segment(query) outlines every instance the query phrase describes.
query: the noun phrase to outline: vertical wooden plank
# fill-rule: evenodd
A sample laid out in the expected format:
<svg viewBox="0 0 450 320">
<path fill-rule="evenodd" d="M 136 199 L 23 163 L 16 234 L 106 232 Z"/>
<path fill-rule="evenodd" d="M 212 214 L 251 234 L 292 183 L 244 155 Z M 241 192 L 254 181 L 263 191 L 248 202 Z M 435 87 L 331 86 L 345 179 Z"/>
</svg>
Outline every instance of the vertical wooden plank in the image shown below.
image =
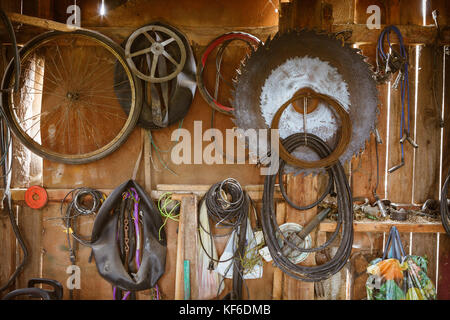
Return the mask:
<svg viewBox="0 0 450 320">
<path fill-rule="evenodd" d="M 3 209 L 0 213 L 0 241 L 1 245 L 0 256 L 0 286 L 4 286 L 14 272 L 16 265 L 16 241 L 6 209 Z M 10 287 L 12 291 L 14 289 L 14 285 Z M 9 291 L 7 290 L 0 294 L 4 294 Z"/>
<path fill-rule="evenodd" d="M 42 209 L 42 277 L 57 280 L 63 285 L 64 291 L 64 299 L 69 299 L 69 292 L 66 281 L 69 276 L 66 272 L 67 267 L 71 265 L 67 243 L 67 234 L 64 232 L 65 228 L 59 214 L 59 204 L 49 204 Z M 76 299 L 78 292 L 78 290 L 74 290 L 74 296 Z M 81 274 L 81 278 L 83 278 L 83 274 Z"/>
<path fill-rule="evenodd" d="M 413 203 L 422 203 L 429 199 L 438 199 L 440 190 L 439 184 L 440 156 L 440 115 L 441 107 L 434 104 L 432 89 L 433 75 L 433 52 L 431 47 L 423 47 L 420 52 L 419 67 L 418 92 L 416 138 L 419 147 L 415 152 L 414 185 Z"/>
<path fill-rule="evenodd" d="M 184 221 L 184 260 L 188 260 L 190 265 L 190 287 L 191 291 L 190 296 L 192 300 L 196 300 L 198 298 L 198 294 L 197 267 L 197 254 L 198 250 L 197 245 L 197 237 L 196 237 L 198 225 L 197 216 L 197 207 L 198 199 L 196 195 L 191 195 L 191 196 L 183 198 L 182 202 L 181 207 L 184 211 L 185 216 Z"/>
<path fill-rule="evenodd" d="M 444 75 L 445 79 L 444 96 L 444 118 L 443 141 L 442 139 L 443 146 L 442 151 L 443 149 L 442 170 L 443 181 L 450 170 L 450 152 L 448 152 L 450 149 L 450 46 L 447 46 L 448 50 L 448 54 L 443 57 L 445 60 L 445 66 Z"/>
<path fill-rule="evenodd" d="M 288 175 L 287 182 L 287 193 L 291 199 L 295 199 L 297 203 L 308 204 L 316 200 L 319 191 L 318 188 L 318 184 L 319 176 L 316 176 L 299 174 L 298 176 Z M 284 290 L 283 299 L 296 300 L 314 300 L 314 282 L 303 282 L 290 277 L 284 274 Z M 301 211 L 295 209 L 287 205 L 286 212 L 286 222 L 298 223 L 304 227 L 317 213 L 317 206 L 309 210 Z M 310 266 L 315 265 L 315 254 L 312 253 L 300 264 L 306 266 Z M 315 234 L 311 232 L 312 244 L 315 245 Z"/>
<path fill-rule="evenodd" d="M 54 0 L 38 0 L 37 9 L 37 16 L 41 18 L 46 19 L 53 20 L 54 14 Z"/>
<path fill-rule="evenodd" d="M 368 7 L 374 5 L 380 7 L 381 19 L 381 23 L 382 25 L 386 24 L 387 16 L 387 11 L 386 7 L 390 5 L 385 3 L 387 1 L 379 0 L 355 0 L 354 9 L 354 23 L 359 24 L 366 24 L 368 17 L 373 13 L 367 13 Z"/>
<path fill-rule="evenodd" d="M 26 288 L 29 278 L 41 278 L 42 244 L 41 245 L 42 236 L 42 210 L 34 210 L 25 205 L 23 206 L 19 206 L 18 223 L 20 230 L 28 251 L 28 260 L 18 280 L 16 287 L 19 288 Z M 23 253 L 19 248 L 21 260 L 23 256 Z M 16 204 L 13 208 L 17 208 Z"/>
<path fill-rule="evenodd" d="M 450 98 L 450 49 L 449 54 L 441 56 L 443 69 L 441 82 L 442 90 L 442 95 L 440 98 L 441 103 L 444 107 L 444 127 L 442 130 L 442 167 L 441 171 L 442 179 L 442 185 L 450 169 L 450 103 L 449 105 Z M 439 248 L 438 283 L 437 285 L 438 289 L 438 299 L 446 300 L 450 299 L 450 237 L 446 234 L 440 234 Z M 447 9 L 447 21 L 450 21 L 450 14 Z M 450 3 L 444 1 L 449 7 Z M 436 281 L 433 278 L 432 281 Z"/>
<path fill-rule="evenodd" d="M 292 23 L 293 7 L 292 3 L 288 2 L 283 2 L 281 3 L 280 4 L 279 25 L 279 31 L 281 32 L 285 32 L 292 27 Z"/>
<path fill-rule="evenodd" d="M 437 289 L 437 295 L 439 300 L 450 300 L 450 237 L 445 234 L 440 234 L 439 249 L 439 271 Z M 435 283 L 435 279 L 432 279 L 433 283 Z"/>
<path fill-rule="evenodd" d="M 363 153 L 357 157 L 353 158 L 351 163 L 352 173 L 352 179 L 351 184 L 354 197 L 367 197 L 372 203 L 375 201 L 373 193 L 377 183 L 377 165 L 375 136 L 372 134 L 367 142 Z M 379 171 L 377 193 L 380 198 L 384 198 L 385 165 L 386 153 L 386 132 L 388 109 L 387 92 L 388 94 L 388 84 L 378 85 L 379 112 L 377 120 L 377 128 L 383 143 L 378 145 L 378 163 Z M 375 59 L 376 49 L 375 45 L 363 45 L 359 47 L 362 51 L 362 54 L 367 57 L 367 62 L 373 66 L 376 65 Z"/>
<path fill-rule="evenodd" d="M 322 2 L 315 0 L 293 0 L 292 3 L 293 8 L 292 19 L 293 23 L 292 27 L 297 28 L 323 28 L 322 21 Z"/>
<path fill-rule="evenodd" d="M 152 148 L 150 139 L 149 134 L 146 129 L 142 129 L 142 133 L 144 134 L 144 151 L 143 155 L 144 163 L 143 161 L 144 169 L 144 183 L 146 192 L 150 194 L 151 192 L 152 187 L 151 174 L 151 164 Z"/>
<path fill-rule="evenodd" d="M 353 158 L 351 164 L 351 184 L 354 197 L 363 197 L 368 198 L 372 203 L 375 201 L 373 192 L 377 184 L 377 169 L 376 144 L 374 135 L 372 134 L 366 143 L 364 151 L 361 155 Z M 387 143 L 386 134 L 388 111 L 388 103 L 387 99 L 388 91 L 388 84 L 378 85 L 379 99 L 379 112 L 377 122 L 377 128 L 383 143 L 378 146 L 378 180 L 377 195 L 381 198 L 385 197 L 384 191 L 386 148 Z M 384 1 L 355 0 L 355 9 L 354 22 L 358 24 L 365 24 L 368 18 L 367 9 L 370 5 L 376 5 L 380 7 L 381 11 L 381 23 L 385 24 L 387 19 L 386 6 Z M 376 69 L 376 48 L 375 44 L 359 45 L 363 55 L 367 57 L 366 62 L 370 64 L 375 71 Z"/>
<path fill-rule="evenodd" d="M 427 274 L 431 281 L 435 284 L 436 274 L 436 261 L 437 263 L 436 254 L 436 249 L 437 243 L 436 234 L 428 234 L 415 233 L 413 236 L 413 244 L 412 242 L 413 247 L 412 254 L 425 257 L 428 259 Z M 444 270 L 445 273 L 445 267 Z"/>
<path fill-rule="evenodd" d="M 449 25 L 450 23 L 450 2 L 447 0 L 427 0 L 426 15 L 426 21 L 427 25 L 434 25 L 434 21 L 432 17 L 432 11 L 437 9 L 439 13 L 438 20 L 439 25 L 442 26 Z"/>
<path fill-rule="evenodd" d="M 170 219 L 166 223 L 165 229 L 167 241 L 167 248 L 166 261 L 165 272 L 162 276 L 158 282 L 158 284 L 163 300 L 173 300 L 175 297 L 175 285 L 176 281 L 175 272 L 177 265 L 178 242 L 178 238 L 177 234 L 178 232 L 179 222 L 174 221 Z"/>
<path fill-rule="evenodd" d="M 273 277 L 272 299 L 275 300 L 281 300 L 282 296 L 283 288 L 283 272 L 278 268 L 274 266 Z M 278 225 L 282 225 L 285 221 L 286 215 L 286 203 L 284 202 L 278 202 L 276 206 L 276 215 L 277 223 Z"/>
<path fill-rule="evenodd" d="M 327 3 L 331 4 L 333 9 L 333 23 L 336 24 L 348 24 L 353 23 L 354 19 L 355 7 L 355 0 L 327 0 Z"/>
<path fill-rule="evenodd" d="M 175 278 L 175 300 L 184 300 L 184 278 L 183 274 L 184 266 L 184 259 L 185 251 L 184 247 L 185 227 L 186 216 L 188 213 L 186 206 L 186 202 L 184 196 L 180 199 L 181 201 L 180 212 L 178 228 L 177 255 L 176 261 Z"/>
<path fill-rule="evenodd" d="M 414 149 L 411 144 L 404 142 L 404 159 L 405 165 L 396 171 L 387 174 L 387 196 L 392 202 L 401 203 L 411 203 L 412 199 L 413 166 L 414 158 Z M 388 160 L 388 169 L 389 169 L 401 163 L 401 146 L 399 142 L 403 134 L 400 133 L 402 112 L 401 97 L 400 84 L 397 90 L 391 87 L 390 91 L 391 97 L 390 104 L 389 139 Z M 415 104 L 414 100 L 415 94 L 415 75 L 416 47 L 410 46 L 406 48 L 409 58 L 409 86 L 410 112 L 409 116 L 410 126 L 410 135 L 414 140 L 414 134 Z M 408 127 L 408 115 L 407 98 L 405 98 L 405 120 L 404 129 Z"/>
<path fill-rule="evenodd" d="M 88 261 L 92 253 L 92 248 L 76 243 L 76 265 L 80 267 L 81 277 L 81 287 L 79 291 L 75 290 L 80 300 L 98 300 L 96 299 L 112 300 L 113 296 L 112 285 L 107 281 L 101 277 L 97 270 L 95 259 L 93 256 L 91 262 Z M 77 219 L 77 232 L 83 237 L 89 239 L 91 234 L 95 219 L 94 214 L 89 216 L 82 216 Z M 67 240 L 65 240 L 64 244 L 67 244 Z M 68 253 L 65 254 L 68 258 Z M 68 291 L 67 296 L 68 298 Z"/>
<path fill-rule="evenodd" d="M 329 4 L 325 4 L 320 1 L 314 0 L 297 0 L 292 2 L 293 8 L 293 26 L 297 28 L 307 27 L 308 28 L 314 28 L 329 29 L 332 22 L 332 8 Z M 287 179 L 287 193 L 291 198 L 296 200 L 301 203 L 310 203 L 316 199 L 320 183 L 318 176 L 308 176 L 300 175 L 294 176 L 290 174 Z M 299 281 L 288 276 L 284 275 L 283 299 L 301 299 L 310 300 L 314 299 L 314 284 L 306 282 Z M 312 209 L 300 212 L 289 206 L 286 209 L 286 221 L 297 223 L 304 226 L 317 214 L 317 208 Z M 301 264 L 305 265 L 315 265 L 315 254 L 310 254 L 306 260 Z M 313 245 L 315 242 L 315 234 L 311 234 Z"/>
</svg>

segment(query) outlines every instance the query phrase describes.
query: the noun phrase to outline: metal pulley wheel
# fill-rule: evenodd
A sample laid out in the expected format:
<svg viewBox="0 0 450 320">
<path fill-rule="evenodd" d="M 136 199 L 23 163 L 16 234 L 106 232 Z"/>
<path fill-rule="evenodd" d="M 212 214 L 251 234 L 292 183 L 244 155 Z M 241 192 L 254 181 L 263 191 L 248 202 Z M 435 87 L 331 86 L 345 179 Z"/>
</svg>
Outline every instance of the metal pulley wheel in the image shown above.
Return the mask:
<svg viewBox="0 0 450 320">
<path fill-rule="evenodd" d="M 123 48 L 129 46 L 131 52 L 142 52 L 148 49 L 150 36 L 156 43 L 167 44 L 164 48 L 168 55 L 177 61 L 184 60 L 184 65 L 179 73 L 177 67 L 167 59 L 159 58 L 156 64 L 152 63 L 155 56 L 151 57 L 152 51 L 145 54 L 138 55 L 132 58 L 135 67 L 146 72 L 151 72 L 153 67 L 155 75 L 159 79 L 171 79 L 164 82 L 158 82 L 146 81 L 142 82 L 142 88 L 143 104 L 141 113 L 137 124 L 144 128 L 153 130 L 164 128 L 177 122 L 184 118 L 192 103 L 197 86 L 195 78 L 196 72 L 195 56 L 187 38 L 181 31 L 167 24 L 156 21 L 135 31 L 131 36 L 122 43 Z M 116 69 L 114 81 L 116 94 L 120 99 L 124 98 L 122 88 L 124 74 L 120 69 Z M 173 35 L 182 42 L 181 48 L 178 43 Z M 128 113 L 127 106 L 123 104 L 124 111 Z M 130 38 L 134 35 L 134 39 Z"/>
<path fill-rule="evenodd" d="M 351 124 L 351 138 L 339 158 L 342 163 L 347 161 L 364 150 L 366 140 L 370 139 L 370 132 L 375 129 L 377 117 L 378 93 L 371 68 L 365 61 L 359 50 L 345 44 L 334 35 L 305 29 L 300 31 L 289 31 L 285 33 L 277 33 L 271 40 L 270 38 L 242 63 L 235 86 L 233 100 L 234 112 L 234 122 L 240 129 L 267 129 L 271 127 L 272 121 L 280 107 L 295 96 L 301 89 L 308 88 L 319 94 L 329 97 L 336 101 L 349 116 Z M 338 146 L 343 127 L 342 119 L 326 100 L 291 101 L 280 116 L 279 134 L 283 139 L 295 133 L 301 132 L 314 134 L 324 141 L 333 149 Z M 322 160 L 307 146 L 301 146 L 291 154 L 297 158 L 310 163 Z M 300 167 L 299 172 L 312 173 L 326 172 L 323 168 Z M 249 145 L 250 151 L 255 152 L 254 146 Z"/>
<path fill-rule="evenodd" d="M 168 81 L 176 77 L 183 69 L 186 59 L 186 48 L 181 38 L 174 32 L 168 28 L 158 25 L 149 25 L 134 31 L 128 39 L 125 48 L 125 53 L 126 59 L 130 67 L 137 76 L 142 79 L 154 83 L 159 83 Z M 156 72 L 159 59 L 167 59 L 175 68 L 167 74 L 159 76 Z M 137 38 L 143 35 L 148 40 L 148 44 L 145 48 L 132 52 L 132 47 Z M 167 46 L 171 45 L 175 44 L 178 47 L 180 54 L 178 61 L 167 51 Z M 143 55 L 145 56 L 147 63 L 147 70 L 140 68 L 138 63 L 137 65 L 134 59 Z M 155 33 L 155 31 L 169 37 L 163 37 L 159 40 L 154 37 L 151 33 Z"/>
</svg>

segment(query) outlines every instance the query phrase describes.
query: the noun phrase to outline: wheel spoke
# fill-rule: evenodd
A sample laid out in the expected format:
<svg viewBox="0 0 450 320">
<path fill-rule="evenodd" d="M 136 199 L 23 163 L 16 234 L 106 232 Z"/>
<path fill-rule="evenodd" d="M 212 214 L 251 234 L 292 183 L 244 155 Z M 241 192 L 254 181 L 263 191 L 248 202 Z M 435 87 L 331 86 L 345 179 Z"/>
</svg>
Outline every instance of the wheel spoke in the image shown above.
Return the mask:
<svg viewBox="0 0 450 320">
<path fill-rule="evenodd" d="M 162 53 L 164 56 L 165 57 L 173 64 L 177 67 L 180 65 L 166 52 L 168 51 L 163 51 L 163 53 Z"/>
<path fill-rule="evenodd" d="M 176 40 L 174 38 L 170 38 L 166 40 L 162 42 L 161 41 L 161 45 L 165 46 L 173 42 L 174 41 Z"/>
<path fill-rule="evenodd" d="M 131 58 L 151 52 L 151 48 L 149 48 L 151 47 L 147 48 L 131 53 L 127 56 L 127 58 Z"/>
<path fill-rule="evenodd" d="M 150 35 L 149 33 L 145 32 L 143 32 L 144 36 L 151 42 L 149 43 L 153 43 L 152 44 L 156 42 Z"/>
<path fill-rule="evenodd" d="M 157 55 L 153 55 L 152 65 L 151 66 L 150 77 L 152 77 L 152 79 L 155 75 L 157 65 L 158 61 L 158 57 L 160 56 Z"/>
</svg>

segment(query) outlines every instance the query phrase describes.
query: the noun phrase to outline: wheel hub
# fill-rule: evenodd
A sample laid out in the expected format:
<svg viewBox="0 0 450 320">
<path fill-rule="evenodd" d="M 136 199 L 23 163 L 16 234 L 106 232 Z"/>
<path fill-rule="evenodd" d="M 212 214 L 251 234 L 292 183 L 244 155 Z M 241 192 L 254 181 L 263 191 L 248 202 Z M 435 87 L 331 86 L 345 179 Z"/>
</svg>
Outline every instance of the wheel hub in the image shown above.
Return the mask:
<svg viewBox="0 0 450 320">
<path fill-rule="evenodd" d="M 71 101 L 75 101 L 79 99 L 79 94 L 74 92 L 67 92 L 66 97 Z"/>
<path fill-rule="evenodd" d="M 154 42 L 156 43 L 152 44 L 151 48 L 150 48 L 152 53 L 155 55 L 160 55 L 162 54 L 164 50 L 164 46 L 160 43 Z"/>
</svg>

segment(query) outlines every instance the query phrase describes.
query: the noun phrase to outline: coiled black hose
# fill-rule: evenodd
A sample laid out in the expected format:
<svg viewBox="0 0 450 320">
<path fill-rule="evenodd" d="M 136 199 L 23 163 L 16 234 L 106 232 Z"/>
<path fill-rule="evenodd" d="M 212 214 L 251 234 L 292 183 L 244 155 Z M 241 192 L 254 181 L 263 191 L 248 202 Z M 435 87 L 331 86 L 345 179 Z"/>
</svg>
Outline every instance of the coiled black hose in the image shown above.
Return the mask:
<svg viewBox="0 0 450 320">
<path fill-rule="evenodd" d="M 449 217 L 448 201 L 447 197 L 448 193 L 448 190 L 450 182 L 450 169 L 449 171 L 446 178 L 442 188 L 441 195 L 440 212 L 442 223 L 448 235 L 450 235 L 450 225 L 449 221 L 450 215 Z"/>
<path fill-rule="evenodd" d="M 314 266 L 302 266 L 294 264 L 285 256 L 281 253 L 281 249 L 276 236 L 283 236 L 276 221 L 273 197 L 276 178 L 276 174 L 266 177 L 264 185 L 262 216 L 262 224 L 265 240 L 271 255 L 276 266 L 280 268 L 283 272 L 296 279 L 309 282 L 321 281 L 328 278 L 342 269 L 345 265 L 351 254 L 353 239 L 353 212 L 351 191 L 343 167 L 339 161 L 335 165 L 328 169 L 335 183 L 337 197 L 338 213 L 336 229 L 328 240 L 322 245 L 318 247 L 307 249 L 295 246 L 294 244 L 284 239 L 285 243 L 292 248 L 301 252 L 313 252 L 321 250 L 330 245 L 338 235 L 342 225 L 342 232 L 340 244 L 336 253 L 332 259 L 322 265 Z M 306 133 L 307 146 L 313 150 L 322 158 L 327 157 L 332 151 L 325 142 L 315 135 Z M 283 145 L 290 154 L 297 148 L 301 146 L 305 146 L 305 133 L 296 133 L 283 140 Z M 282 158 L 279 163 L 283 163 Z"/>
</svg>

